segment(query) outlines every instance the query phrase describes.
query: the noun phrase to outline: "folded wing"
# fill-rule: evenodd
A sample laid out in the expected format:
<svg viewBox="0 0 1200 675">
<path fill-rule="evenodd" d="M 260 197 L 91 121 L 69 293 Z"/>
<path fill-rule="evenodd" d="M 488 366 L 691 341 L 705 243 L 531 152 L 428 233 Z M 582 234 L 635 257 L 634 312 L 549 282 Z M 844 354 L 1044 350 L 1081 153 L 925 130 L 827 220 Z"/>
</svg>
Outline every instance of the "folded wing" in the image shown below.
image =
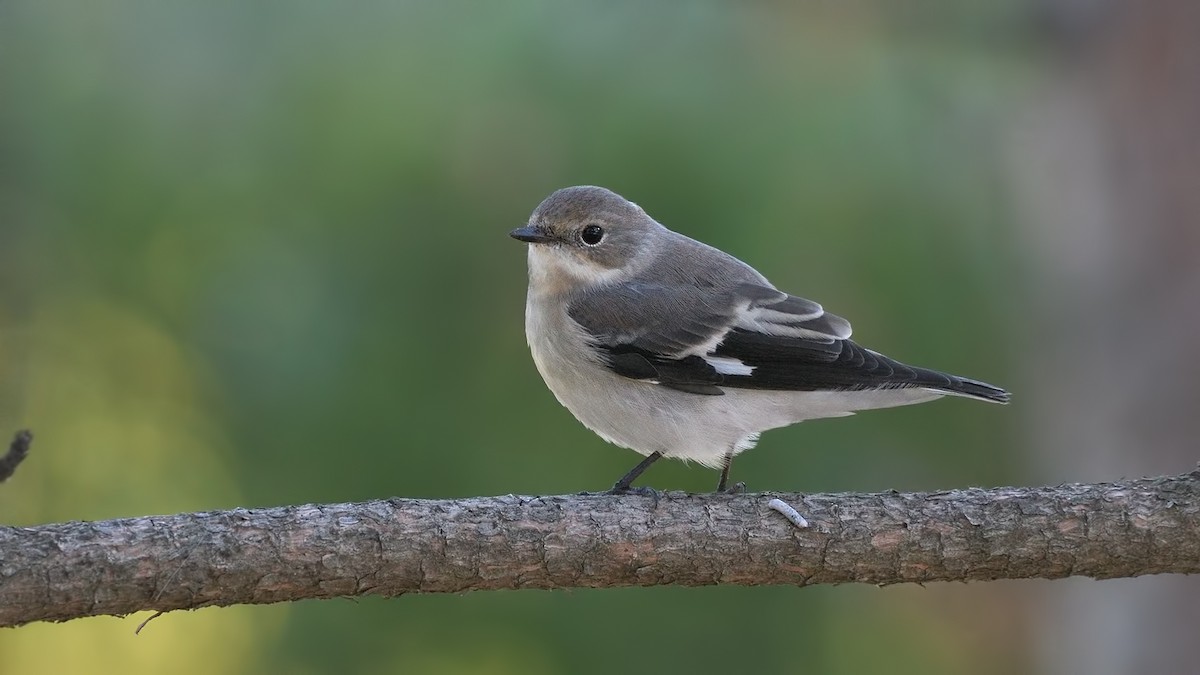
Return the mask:
<svg viewBox="0 0 1200 675">
<path fill-rule="evenodd" d="M 669 287 L 642 282 L 604 288 L 571 304 L 569 315 L 588 332 L 610 367 L 616 374 L 699 395 L 722 395 L 727 388 L 800 391 L 929 388 L 992 401 L 1007 402 L 1008 392 L 984 383 L 901 363 L 850 341 L 851 326 L 844 318 L 825 312 L 820 304 L 758 284 L 738 283 L 722 293 L 713 289 Z"/>
</svg>

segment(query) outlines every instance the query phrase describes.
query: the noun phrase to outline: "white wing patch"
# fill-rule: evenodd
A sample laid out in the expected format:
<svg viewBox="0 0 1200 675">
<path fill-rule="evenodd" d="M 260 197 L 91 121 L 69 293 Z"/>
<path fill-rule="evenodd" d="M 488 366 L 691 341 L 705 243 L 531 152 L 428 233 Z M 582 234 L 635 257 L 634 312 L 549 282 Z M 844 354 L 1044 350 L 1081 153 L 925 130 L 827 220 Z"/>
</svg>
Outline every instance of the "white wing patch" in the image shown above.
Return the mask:
<svg viewBox="0 0 1200 675">
<path fill-rule="evenodd" d="M 715 363 L 711 355 L 724 340 L 730 331 L 736 329 L 785 338 L 791 338 L 829 344 L 842 339 L 848 339 L 852 332 L 849 322 L 841 317 L 827 313 L 818 303 L 790 296 L 778 291 L 779 300 L 768 300 L 769 304 L 754 300 L 747 300 L 733 312 L 731 326 L 713 333 L 708 339 L 679 353 L 678 357 L 696 355 L 710 361 L 718 373 L 729 375 L 750 375 L 754 368 L 734 359 L 725 359 L 730 363 Z M 782 306 L 803 307 L 806 311 L 793 312 L 778 309 Z M 807 326 L 798 325 L 807 322 L 816 322 Z"/>
<path fill-rule="evenodd" d="M 780 311 L 773 309 L 769 306 L 751 308 L 747 313 L 753 316 L 759 321 L 772 323 L 800 322 L 818 318 L 824 314 L 823 309 L 818 305 L 814 311 L 801 314 L 799 313 L 794 314 Z"/>
<path fill-rule="evenodd" d="M 749 366 L 735 358 L 706 355 L 702 357 L 716 372 L 723 375 L 748 376 L 753 373 L 755 367 Z"/>
<path fill-rule="evenodd" d="M 831 342 L 836 339 L 848 339 L 851 334 L 850 323 L 840 317 L 828 314 L 814 302 L 815 309 L 811 312 L 799 313 L 790 313 L 773 309 L 771 305 L 761 306 L 749 306 L 738 314 L 735 326 L 740 329 L 781 337 L 788 337 L 826 342 Z M 832 332 L 802 327 L 796 324 L 823 318 L 827 320 Z"/>
</svg>

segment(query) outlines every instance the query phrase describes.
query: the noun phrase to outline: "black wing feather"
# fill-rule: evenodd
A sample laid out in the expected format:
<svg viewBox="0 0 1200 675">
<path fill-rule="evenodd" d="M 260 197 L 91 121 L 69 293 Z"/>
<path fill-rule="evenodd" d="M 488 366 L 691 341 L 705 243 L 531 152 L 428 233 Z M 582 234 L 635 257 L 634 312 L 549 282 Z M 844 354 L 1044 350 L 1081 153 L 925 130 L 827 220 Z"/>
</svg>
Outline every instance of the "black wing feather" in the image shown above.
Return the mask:
<svg viewBox="0 0 1200 675">
<path fill-rule="evenodd" d="M 692 356 L 681 359 L 670 359 L 658 357 L 647 351 L 628 345 L 602 348 L 608 359 L 610 368 L 619 375 L 635 379 L 652 381 L 663 386 L 691 393 L 703 395 L 723 395 L 724 393 L 717 385 L 722 383 L 722 376 L 700 357 Z"/>
<path fill-rule="evenodd" d="M 1007 401 L 1008 393 L 990 385 L 928 369 L 912 367 L 866 349 L 850 340 L 850 324 L 843 318 L 825 312 L 818 303 L 790 295 L 756 281 L 704 277 L 683 283 L 660 283 L 643 280 L 599 287 L 575 299 L 568 307 L 568 316 L 587 331 L 615 374 L 698 395 L 723 395 L 723 388 L 796 391 L 859 390 L 914 387 L 931 388 L 1001 402 Z M 748 376 L 720 373 L 707 357 L 724 357 L 753 368 Z"/>
<path fill-rule="evenodd" d="M 1003 402 L 1008 401 L 1008 393 L 991 385 L 929 369 L 910 366 L 862 347 L 851 340 L 812 340 L 773 336 L 740 329 L 731 330 L 714 352 L 714 356 L 735 359 L 754 369 L 749 375 L 722 374 L 703 358 L 694 356 L 678 359 L 664 357 L 628 344 L 601 348 L 605 351 L 612 369 L 622 376 L 653 381 L 664 386 L 697 394 L 716 395 L 722 393 L 720 387 L 786 391 L 859 390 L 918 387 L 935 389 Z"/>
<path fill-rule="evenodd" d="M 870 389 L 896 387 L 922 387 L 945 388 L 953 386 L 952 377 L 936 371 L 911 367 L 862 347 L 851 340 L 837 340 L 827 343 L 818 341 L 770 336 L 738 329 L 731 332 L 715 351 L 716 356 L 734 358 L 755 369 L 749 376 L 728 376 L 724 385 L 749 388 L 805 391 Z"/>
</svg>

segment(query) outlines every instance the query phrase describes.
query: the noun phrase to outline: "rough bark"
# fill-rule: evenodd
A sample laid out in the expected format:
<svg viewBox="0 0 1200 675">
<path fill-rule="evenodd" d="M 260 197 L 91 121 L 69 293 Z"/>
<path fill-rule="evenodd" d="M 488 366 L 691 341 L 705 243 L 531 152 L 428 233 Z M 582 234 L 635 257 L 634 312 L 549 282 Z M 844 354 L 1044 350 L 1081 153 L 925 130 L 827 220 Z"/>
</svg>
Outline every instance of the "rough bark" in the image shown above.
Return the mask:
<svg viewBox="0 0 1200 675">
<path fill-rule="evenodd" d="M 310 505 L 0 528 L 0 625 L 155 610 L 349 596 L 501 589 L 738 584 L 892 583 L 1084 576 L 1103 578 L 1200 571 L 1200 473 L 1182 476 L 1039 488 L 970 489 L 936 493 L 691 495 L 667 492 L 659 497 L 587 495 L 539 497 L 508 496 L 451 500 L 394 499 L 354 504 Z M 766 505 L 777 496 L 804 514 L 811 526 L 801 530 Z"/>
</svg>

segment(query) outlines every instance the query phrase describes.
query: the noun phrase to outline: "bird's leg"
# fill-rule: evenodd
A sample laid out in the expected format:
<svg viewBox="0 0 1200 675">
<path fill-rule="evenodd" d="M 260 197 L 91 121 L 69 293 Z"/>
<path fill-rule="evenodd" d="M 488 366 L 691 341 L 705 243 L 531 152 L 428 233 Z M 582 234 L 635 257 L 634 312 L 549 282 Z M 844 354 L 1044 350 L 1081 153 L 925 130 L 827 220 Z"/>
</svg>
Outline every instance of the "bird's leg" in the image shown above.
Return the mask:
<svg viewBox="0 0 1200 675">
<path fill-rule="evenodd" d="M 716 492 L 721 493 L 726 492 L 728 479 L 733 455 L 732 449 L 726 453 L 724 460 Z"/>
<path fill-rule="evenodd" d="M 663 456 L 661 452 L 655 451 L 649 455 L 617 481 L 609 491 L 609 494 L 619 494 L 626 493 L 631 491 L 631 483 L 641 475 L 646 469 Z"/>
</svg>

